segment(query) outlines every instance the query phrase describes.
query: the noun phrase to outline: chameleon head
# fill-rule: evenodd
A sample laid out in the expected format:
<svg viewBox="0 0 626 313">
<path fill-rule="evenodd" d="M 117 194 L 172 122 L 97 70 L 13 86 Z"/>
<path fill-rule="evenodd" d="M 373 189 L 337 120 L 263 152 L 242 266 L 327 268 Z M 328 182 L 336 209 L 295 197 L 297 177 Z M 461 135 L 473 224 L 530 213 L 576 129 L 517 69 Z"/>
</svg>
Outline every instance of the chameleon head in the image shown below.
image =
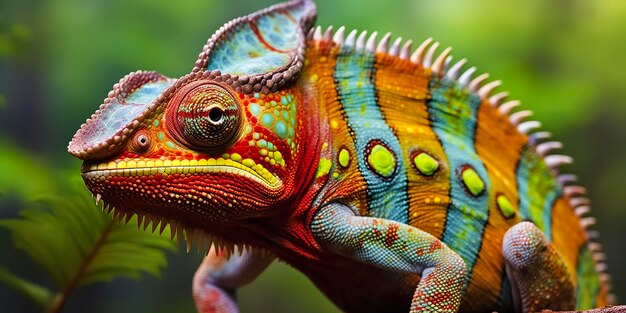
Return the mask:
<svg viewBox="0 0 626 313">
<path fill-rule="evenodd" d="M 84 124 L 71 141 L 68 149 L 71 154 L 84 160 L 82 176 L 89 190 L 108 205 L 126 214 L 136 213 L 180 222 L 187 227 L 197 227 L 215 224 L 223 225 L 229 221 L 263 215 L 267 208 L 280 200 L 285 180 L 290 176 L 286 169 L 297 147 L 296 94 L 287 89 L 274 93 L 245 95 L 216 79 L 202 75 L 188 75 L 176 81 L 153 72 L 136 72 L 125 77 L 116 85 L 102 107 Z"/>
<path fill-rule="evenodd" d="M 219 236 L 229 224 L 243 225 L 242 220 L 265 216 L 289 196 L 290 186 L 296 181 L 295 166 L 288 166 L 296 161 L 302 127 L 296 110 L 303 99 L 294 82 L 302 66 L 305 37 L 315 18 L 315 7 L 310 1 L 299 0 L 280 4 L 227 23 L 209 39 L 190 73 L 179 79 L 171 79 L 155 72 L 134 72 L 121 79 L 96 112 L 78 131 L 68 146 L 69 153 L 83 160 L 82 176 L 89 190 L 98 198 L 124 215 L 146 216 L 151 220 L 164 220 L 187 228 L 209 230 Z"/>
</svg>

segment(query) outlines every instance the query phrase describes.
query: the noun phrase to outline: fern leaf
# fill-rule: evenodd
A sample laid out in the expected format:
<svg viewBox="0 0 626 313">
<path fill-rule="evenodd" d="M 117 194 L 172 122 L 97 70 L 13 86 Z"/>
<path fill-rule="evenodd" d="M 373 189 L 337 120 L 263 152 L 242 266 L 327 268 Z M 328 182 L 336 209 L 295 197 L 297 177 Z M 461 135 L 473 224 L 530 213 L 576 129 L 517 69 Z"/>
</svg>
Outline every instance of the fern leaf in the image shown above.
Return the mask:
<svg viewBox="0 0 626 313">
<path fill-rule="evenodd" d="M 53 300 L 51 292 L 46 288 L 41 286 L 25 280 L 13 274 L 4 268 L 5 267 L 0 266 L 0 282 L 4 283 L 18 292 L 28 298 L 36 304 L 43 310 L 51 306 Z"/>
<path fill-rule="evenodd" d="M 94 202 L 87 192 L 77 192 L 70 197 L 49 196 L 41 200 L 49 209 L 25 209 L 20 211 L 21 218 L 0 221 L 0 226 L 9 230 L 15 246 L 26 253 L 50 275 L 61 292 L 55 299 L 53 306 L 62 306 L 64 301 L 75 288 L 91 283 L 108 281 L 119 275 L 138 279 L 143 272 L 157 276 L 166 264 L 165 250 L 173 250 L 177 247 L 166 237 L 142 231 L 137 228 L 135 217 L 127 224 L 117 224 L 111 217 L 95 207 Z"/>
</svg>

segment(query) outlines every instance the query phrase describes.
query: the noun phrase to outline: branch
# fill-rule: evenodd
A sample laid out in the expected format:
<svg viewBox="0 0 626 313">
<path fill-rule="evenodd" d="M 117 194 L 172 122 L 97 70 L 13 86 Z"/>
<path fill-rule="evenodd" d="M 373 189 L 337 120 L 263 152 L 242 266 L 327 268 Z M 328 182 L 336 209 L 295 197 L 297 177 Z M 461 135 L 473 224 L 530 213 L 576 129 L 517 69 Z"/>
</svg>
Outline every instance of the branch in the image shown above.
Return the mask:
<svg viewBox="0 0 626 313">
<path fill-rule="evenodd" d="M 588 310 L 580 311 L 558 311 L 546 310 L 542 310 L 541 313 L 625 313 L 626 311 L 626 305 L 622 305 L 618 306 L 607 306 L 600 308 Z"/>
</svg>

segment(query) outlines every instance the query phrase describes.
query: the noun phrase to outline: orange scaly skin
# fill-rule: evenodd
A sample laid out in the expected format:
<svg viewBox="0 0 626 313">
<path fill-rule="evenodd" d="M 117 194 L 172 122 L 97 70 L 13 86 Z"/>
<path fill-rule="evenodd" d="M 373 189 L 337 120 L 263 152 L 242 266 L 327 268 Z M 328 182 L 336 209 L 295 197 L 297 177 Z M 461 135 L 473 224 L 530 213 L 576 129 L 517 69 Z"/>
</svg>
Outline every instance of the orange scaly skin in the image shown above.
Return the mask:
<svg viewBox="0 0 626 313">
<path fill-rule="evenodd" d="M 401 48 L 399 40 L 390 46 L 388 34 L 381 40 L 354 32 L 311 30 L 316 10 L 311 2 L 302 0 L 280 4 L 228 23 L 209 39 L 190 74 L 174 80 L 153 72 L 132 72 L 115 85 L 98 111 L 77 132 L 67 150 L 85 161 L 81 172 L 88 189 L 120 218 L 136 215 L 145 227 L 171 226 L 172 235 L 211 249 L 194 278 L 194 296 L 199 312 L 236 312 L 235 290 L 251 281 L 277 257 L 306 274 L 341 310 L 357 312 L 469 312 L 588 308 L 605 305 L 610 299 L 608 275 L 603 272 L 602 254 L 586 230 L 594 220 L 585 216 L 589 204 L 582 187 L 572 185 L 571 176 L 558 174 L 557 166 L 570 162 L 569 157 L 549 153 L 561 144 L 548 141 L 524 111 L 511 113 L 517 101 L 504 102 L 507 93 L 492 94 L 500 82 L 484 83 L 485 76 L 472 77 L 473 69 L 460 73 L 464 60 L 449 67 L 448 48 L 435 58 L 436 45 L 427 40 L 411 55 L 409 42 Z"/>
</svg>

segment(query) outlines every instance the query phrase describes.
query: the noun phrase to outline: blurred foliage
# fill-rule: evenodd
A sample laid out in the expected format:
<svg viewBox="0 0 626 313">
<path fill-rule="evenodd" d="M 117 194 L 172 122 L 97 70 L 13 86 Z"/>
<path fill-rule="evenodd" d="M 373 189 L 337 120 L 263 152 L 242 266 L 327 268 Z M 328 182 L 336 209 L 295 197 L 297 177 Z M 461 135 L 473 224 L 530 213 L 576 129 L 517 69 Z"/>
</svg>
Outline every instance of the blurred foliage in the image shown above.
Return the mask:
<svg viewBox="0 0 626 313">
<path fill-rule="evenodd" d="M 623 244 L 625 238 L 626 204 L 622 182 L 626 176 L 626 94 L 622 74 L 626 66 L 626 0 L 513 0 L 500 2 L 491 0 L 454 0 L 340 1 L 318 0 L 318 24 L 387 32 L 418 42 L 432 36 L 444 46 L 453 45 L 455 59 L 466 57 L 479 71 L 488 71 L 493 79 L 504 79 L 502 90 L 509 91 L 512 98 L 520 99 L 555 137 L 566 144 L 563 153 L 573 155 L 577 162 L 567 170 L 578 174 L 593 201 L 616 292 L 623 302 L 626 298 L 626 268 L 617 266 L 626 256 Z M 229 20 L 276 3 L 270 0 L 160 1 L 5 0 L 0 2 L 0 133 L 0 203 L 0 217 L 15 218 L 20 207 L 26 206 L 23 200 L 34 195 L 74 193 L 70 177 L 78 176 L 79 162 L 65 153 L 67 142 L 85 118 L 92 114 L 115 82 L 126 73 L 139 69 L 157 70 L 171 77 L 179 77 L 189 72 L 202 46 L 211 33 Z M 67 312 L 82 312 L 87 304 L 92 312 L 192 311 L 190 281 L 202 254 L 174 254 L 160 281 L 147 276 L 140 284 L 119 278 L 108 284 L 97 284 L 83 288 L 67 304 Z M 240 297 L 244 311 L 307 312 L 330 311 L 335 308 L 302 276 L 283 264 L 275 264 L 255 282 L 242 290 Z M 37 265 L 7 245 L 0 245 L 0 263 L 31 281 L 37 281 L 48 290 L 56 284 L 41 279 L 47 275 L 32 269 Z M 29 311 L 29 304 L 0 289 L 0 301 L 7 311 Z M 40 286 L 23 283 L 21 289 L 36 289 Z M 6 233 L 0 232 L 0 242 L 10 242 Z M 0 278 L 8 279 L 5 270 L 0 268 Z M 156 301 L 165 295 L 168 301 Z"/>
<path fill-rule="evenodd" d="M 51 276 L 58 290 L 54 293 L 46 288 L 19 278 L 0 266 L 0 280 L 32 300 L 45 312 L 60 312 L 68 297 L 78 288 L 92 283 L 109 281 L 118 276 L 137 278 L 144 272 L 157 276 L 166 264 L 165 250 L 175 250 L 175 245 L 167 238 L 169 230 L 162 236 L 139 230 L 135 225 L 136 216 L 127 223 L 118 223 L 106 214 L 94 207 L 93 202 L 87 191 L 83 188 L 64 196 L 44 196 L 40 199 L 49 209 L 30 208 L 19 210 L 20 218 L 0 220 L 0 226 L 10 231 L 13 242 L 17 248 L 25 253 Z"/>
</svg>

